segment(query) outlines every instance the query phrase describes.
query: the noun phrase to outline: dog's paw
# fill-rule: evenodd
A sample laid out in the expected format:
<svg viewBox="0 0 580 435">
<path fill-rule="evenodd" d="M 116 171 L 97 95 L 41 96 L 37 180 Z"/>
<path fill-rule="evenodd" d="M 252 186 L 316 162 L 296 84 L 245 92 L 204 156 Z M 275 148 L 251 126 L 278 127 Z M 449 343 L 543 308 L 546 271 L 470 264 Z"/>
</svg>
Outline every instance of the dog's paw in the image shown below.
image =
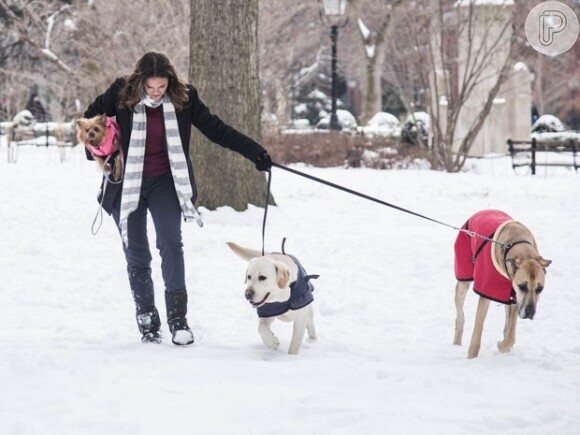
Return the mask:
<svg viewBox="0 0 580 435">
<path fill-rule="evenodd" d="M 514 343 L 512 342 L 508 342 L 504 340 L 505 341 L 498 341 L 497 343 L 497 347 L 500 353 L 507 353 L 511 351 L 513 347 Z"/>
<path fill-rule="evenodd" d="M 264 342 L 268 348 L 275 351 L 278 350 L 280 344 L 279 340 L 276 336 L 272 334 L 270 337 L 264 339 Z"/>
<path fill-rule="evenodd" d="M 478 357 L 480 348 L 478 347 L 480 346 L 474 347 L 470 346 L 470 347 L 468 350 L 468 354 L 467 358 L 469 359 L 473 359 Z"/>
</svg>

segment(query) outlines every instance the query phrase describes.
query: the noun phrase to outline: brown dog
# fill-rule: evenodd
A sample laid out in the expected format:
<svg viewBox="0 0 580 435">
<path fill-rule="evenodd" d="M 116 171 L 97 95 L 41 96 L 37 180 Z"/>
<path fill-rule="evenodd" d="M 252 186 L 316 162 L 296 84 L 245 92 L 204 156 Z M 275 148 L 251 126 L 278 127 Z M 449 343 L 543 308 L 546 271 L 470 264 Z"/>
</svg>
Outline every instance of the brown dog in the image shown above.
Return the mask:
<svg viewBox="0 0 580 435">
<path fill-rule="evenodd" d="M 123 172 L 123 160 L 122 153 L 120 149 L 120 129 L 116 122 L 104 114 L 89 119 L 85 118 L 81 118 L 76 120 L 77 137 L 78 141 L 84 144 L 85 147 L 91 154 L 103 172 L 112 175 L 115 180 L 120 180 Z"/>
<path fill-rule="evenodd" d="M 472 281 L 474 281 L 474 291 L 480 295 L 476 314 L 474 330 L 468 352 L 468 359 L 477 358 L 480 349 L 483 326 L 491 300 L 505 304 L 506 317 L 503 340 L 497 343 L 499 351 L 503 353 L 510 351 L 515 343 L 517 317 L 533 320 L 540 294 L 544 289 L 545 270 L 552 262 L 542 258 L 538 252 L 536 242 L 530 230 L 519 222 L 512 220 L 510 216 L 500 210 L 483 210 L 472 216 L 462 228 L 455 242 L 455 273 L 457 280 L 455 295 L 456 319 L 454 344 L 461 345 L 464 326 L 464 315 L 463 308 L 466 295 Z"/>
</svg>

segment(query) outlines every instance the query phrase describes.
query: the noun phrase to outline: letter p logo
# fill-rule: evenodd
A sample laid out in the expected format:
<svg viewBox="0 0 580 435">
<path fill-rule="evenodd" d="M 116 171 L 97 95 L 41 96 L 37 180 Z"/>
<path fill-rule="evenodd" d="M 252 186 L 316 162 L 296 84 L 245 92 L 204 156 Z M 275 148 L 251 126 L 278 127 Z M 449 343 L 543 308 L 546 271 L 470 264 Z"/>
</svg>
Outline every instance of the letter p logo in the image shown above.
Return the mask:
<svg viewBox="0 0 580 435">
<path fill-rule="evenodd" d="M 554 35 L 563 31 L 567 25 L 567 19 L 565 14 L 557 10 L 545 10 L 539 17 L 539 41 L 542 45 L 547 46 L 551 45 L 554 41 Z"/>
<path fill-rule="evenodd" d="M 525 32 L 527 40 L 534 49 L 543 54 L 550 56 L 556 56 L 565 52 L 573 46 L 577 39 L 580 32 L 580 23 L 574 11 L 566 5 L 557 1 L 550 0 L 542 2 L 534 7 L 529 13 L 525 22 Z"/>
</svg>

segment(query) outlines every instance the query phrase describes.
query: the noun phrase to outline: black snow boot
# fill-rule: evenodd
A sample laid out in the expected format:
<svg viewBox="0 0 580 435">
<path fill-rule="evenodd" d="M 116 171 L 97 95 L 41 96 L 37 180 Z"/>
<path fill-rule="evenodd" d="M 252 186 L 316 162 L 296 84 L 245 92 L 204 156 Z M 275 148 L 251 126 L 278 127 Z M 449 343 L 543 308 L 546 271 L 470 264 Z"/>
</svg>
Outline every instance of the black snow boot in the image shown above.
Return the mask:
<svg viewBox="0 0 580 435">
<path fill-rule="evenodd" d="M 144 343 L 161 343 L 162 339 L 160 330 L 161 324 L 159 315 L 157 310 L 154 306 L 144 310 L 138 310 L 136 317 L 139 330 L 142 335 L 141 341 Z"/>
<path fill-rule="evenodd" d="M 172 336 L 172 342 L 177 345 L 188 345 L 193 343 L 194 341 L 193 333 L 189 327 L 186 318 L 188 297 L 186 292 L 179 293 L 169 292 L 165 292 L 165 297 L 167 313 L 167 320 Z"/>
</svg>

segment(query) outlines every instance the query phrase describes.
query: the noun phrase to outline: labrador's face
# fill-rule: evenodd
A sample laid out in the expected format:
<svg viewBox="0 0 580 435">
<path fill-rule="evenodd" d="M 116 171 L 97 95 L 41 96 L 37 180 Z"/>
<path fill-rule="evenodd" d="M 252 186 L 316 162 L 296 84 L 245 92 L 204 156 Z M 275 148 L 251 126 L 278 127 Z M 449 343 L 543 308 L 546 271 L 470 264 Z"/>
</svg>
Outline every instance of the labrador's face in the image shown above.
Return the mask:
<svg viewBox="0 0 580 435">
<path fill-rule="evenodd" d="M 288 286 L 290 277 L 290 273 L 287 267 L 282 263 L 273 260 L 267 257 L 259 257 L 251 260 L 246 273 L 246 282 L 245 296 L 252 306 L 257 307 L 261 306 L 266 303 L 275 302 L 280 302 L 288 300 L 290 295 L 290 290 Z"/>
</svg>

